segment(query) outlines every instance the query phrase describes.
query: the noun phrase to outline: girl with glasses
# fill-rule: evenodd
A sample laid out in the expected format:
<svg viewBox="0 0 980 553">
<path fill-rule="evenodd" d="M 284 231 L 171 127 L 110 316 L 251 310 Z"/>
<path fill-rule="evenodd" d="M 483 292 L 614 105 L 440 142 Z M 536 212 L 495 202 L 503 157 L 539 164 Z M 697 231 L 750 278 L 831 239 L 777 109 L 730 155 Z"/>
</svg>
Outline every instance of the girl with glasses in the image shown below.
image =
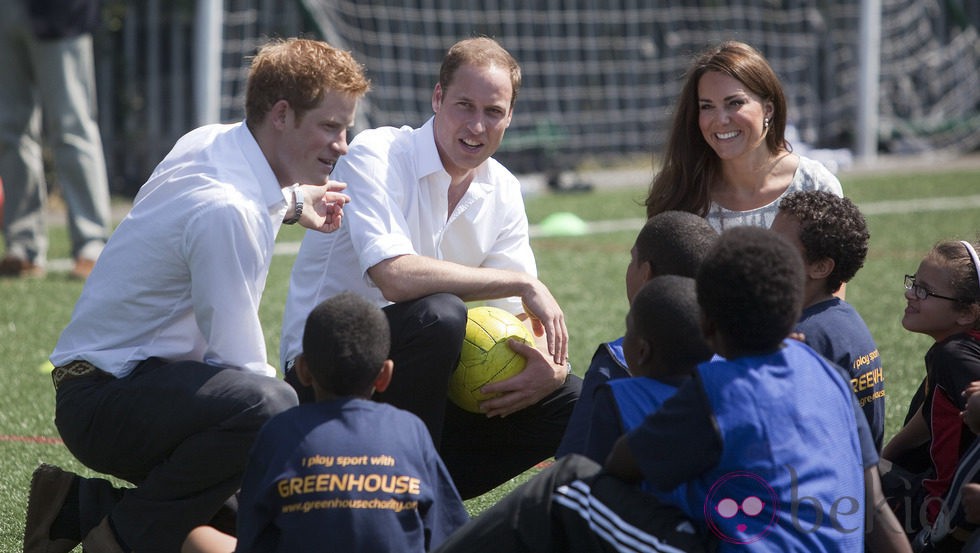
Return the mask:
<svg viewBox="0 0 980 553">
<path fill-rule="evenodd" d="M 882 457 L 897 464 L 906 462 L 909 452 L 926 446 L 931 461 L 926 471 L 919 474 L 897 466 L 883 480 L 887 495 L 893 485 L 892 505 L 898 505 L 900 519 L 914 532 L 933 523 L 941 510 L 943 496 L 948 490 L 959 459 L 977 437 L 963 422 L 961 415 L 967 405 L 963 392 L 972 381 L 980 379 L 980 261 L 976 251 L 980 246 L 966 241 L 941 241 L 926 254 L 914 275 L 905 275 L 905 296 L 907 304 L 902 321 L 904 329 L 932 337 L 935 341 L 925 356 L 926 374 L 923 399 L 905 425 L 884 448 Z"/>
</svg>

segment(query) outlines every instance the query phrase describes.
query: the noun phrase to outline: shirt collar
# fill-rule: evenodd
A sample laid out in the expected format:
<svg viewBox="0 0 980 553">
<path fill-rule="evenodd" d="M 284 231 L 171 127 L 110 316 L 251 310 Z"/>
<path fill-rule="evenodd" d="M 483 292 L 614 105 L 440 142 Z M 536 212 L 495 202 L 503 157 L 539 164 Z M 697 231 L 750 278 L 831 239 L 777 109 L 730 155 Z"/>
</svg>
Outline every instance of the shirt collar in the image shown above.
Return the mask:
<svg viewBox="0 0 980 553">
<path fill-rule="evenodd" d="M 434 117 L 430 117 L 426 122 L 415 134 L 415 148 L 418 153 L 415 157 L 416 169 L 416 174 L 421 178 L 425 177 L 438 172 L 446 173 L 436 146 L 434 134 Z"/>
<path fill-rule="evenodd" d="M 423 126 L 414 133 L 415 149 L 418 153 L 415 160 L 417 177 L 421 179 L 436 173 L 448 174 L 443 165 L 436 146 L 434 132 L 434 117 L 430 117 Z M 468 189 L 485 195 L 492 186 L 488 179 L 488 167 L 491 157 L 475 169 L 473 181 Z"/>
<path fill-rule="evenodd" d="M 242 152 L 252 171 L 260 188 L 260 193 L 267 206 L 280 205 L 286 201 L 278 181 L 268 161 L 248 127 L 244 119 L 235 131 L 237 140 Z"/>
</svg>

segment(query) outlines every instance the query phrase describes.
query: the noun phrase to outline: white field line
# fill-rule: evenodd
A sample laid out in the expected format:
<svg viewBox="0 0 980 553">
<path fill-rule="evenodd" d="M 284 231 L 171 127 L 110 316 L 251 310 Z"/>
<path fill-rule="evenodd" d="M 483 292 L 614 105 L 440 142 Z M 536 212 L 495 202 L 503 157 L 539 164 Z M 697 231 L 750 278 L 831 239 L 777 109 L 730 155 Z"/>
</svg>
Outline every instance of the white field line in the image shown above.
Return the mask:
<svg viewBox="0 0 980 553">
<path fill-rule="evenodd" d="M 883 201 L 872 202 L 859 207 L 864 215 L 901 214 L 930 211 L 957 210 L 980 208 L 980 195 L 957 197 L 942 197 L 926 199 Z"/>
<path fill-rule="evenodd" d="M 909 214 L 919 212 L 935 211 L 976 209 L 980 208 L 980 194 L 969 196 L 929 198 L 925 199 L 881 201 L 871 202 L 859 205 L 861 212 L 866 216 L 876 215 Z M 596 234 L 631 230 L 638 232 L 646 220 L 639 218 L 586 222 L 586 234 Z M 542 232 L 540 225 L 531 225 L 529 230 L 531 237 L 543 237 L 549 234 Z"/>
<path fill-rule="evenodd" d="M 980 194 L 969 196 L 946 197 L 906 200 L 876 201 L 859 205 L 860 209 L 865 216 L 873 215 L 906 214 L 931 211 L 976 209 L 980 208 Z M 642 218 L 621 219 L 586 222 L 586 235 L 624 231 L 633 231 L 638 232 L 645 222 Z M 276 244 L 275 254 L 280 255 L 297 254 L 299 247 L 299 242 L 285 242 Z M 549 236 L 538 225 L 530 225 L 529 233 L 532 238 Z"/>
<path fill-rule="evenodd" d="M 908 214 L 931 211 L 980 209 L 980 194 L 970 196 L 944 197 L 907 200 L 891 200 L 870 202 L 858 206 L 864 215 Z M 622 231 L 638 231 L 646 221 L 640 218 L 623 219 L 586 222 L 586 234 L 598 234 Z M 300 242 L 283 242 L 275 244 L 274 255 L 294 255 L 298 253 Z M 71 268 L 71 260 L 64 259 L 49 260 L 48 270 L 52 272 L 68 272 Z M 529 232 L 531 237 L 546 237 L 539 225 L 530 225 Z"/>
</svg>

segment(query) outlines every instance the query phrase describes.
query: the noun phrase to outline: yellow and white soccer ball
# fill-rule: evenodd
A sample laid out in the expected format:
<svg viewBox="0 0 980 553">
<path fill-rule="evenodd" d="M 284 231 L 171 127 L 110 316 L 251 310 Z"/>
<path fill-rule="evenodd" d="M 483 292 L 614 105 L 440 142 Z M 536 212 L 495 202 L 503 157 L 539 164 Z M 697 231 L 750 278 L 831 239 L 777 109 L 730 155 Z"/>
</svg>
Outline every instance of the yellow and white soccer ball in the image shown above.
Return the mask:
<svg viewBox="0 0 980 553">
<path fill-rule="evenodd" d="M 509 378 L 521 372 L 525 367 L 526 359 L 508 346 L 507 342 L 510 337 L 533 346 L 535 340 L 529 329 L 514 315 L 502 309 L 488 306 L 469 308 L 466 332 L 458 365 L 450 377 L 449 388 L 449 398 L 462 409 L 479 414 L 479 402 L 494 397 L 479 392 L 484 385 Z"/>
</svg>

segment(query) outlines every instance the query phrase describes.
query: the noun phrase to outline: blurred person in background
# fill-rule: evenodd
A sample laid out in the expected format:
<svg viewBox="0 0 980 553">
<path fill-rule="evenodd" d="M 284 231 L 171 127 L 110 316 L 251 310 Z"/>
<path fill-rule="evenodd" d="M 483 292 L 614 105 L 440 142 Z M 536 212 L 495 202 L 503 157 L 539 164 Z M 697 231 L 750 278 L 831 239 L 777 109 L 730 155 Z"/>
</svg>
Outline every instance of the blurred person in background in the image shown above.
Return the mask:
<svg viewBox="0 0 980 553">
<path fill-rule="evenodd" d="M 110 234 L 110 202 L 106 164 L 97 120 L 92 31 L 97 27 L 100 17 L 99 0 L 0 0 L 4 15 L 0 27 L 0 65 L 5 73 L 0 91 L 0 176 L 3 180 L 6 194 L 3 219 L 6 253 L 0 261 L 0 277 L 35 277 L 44 276 L 48 244 L 45 216 L 47 190 L 42 153 L 42 135 L 52 154 L 53 169 L 68 209 L 68 229 L 74 263 L 69 276 L 83 280 L 88 277 Z"/>
</svg>

